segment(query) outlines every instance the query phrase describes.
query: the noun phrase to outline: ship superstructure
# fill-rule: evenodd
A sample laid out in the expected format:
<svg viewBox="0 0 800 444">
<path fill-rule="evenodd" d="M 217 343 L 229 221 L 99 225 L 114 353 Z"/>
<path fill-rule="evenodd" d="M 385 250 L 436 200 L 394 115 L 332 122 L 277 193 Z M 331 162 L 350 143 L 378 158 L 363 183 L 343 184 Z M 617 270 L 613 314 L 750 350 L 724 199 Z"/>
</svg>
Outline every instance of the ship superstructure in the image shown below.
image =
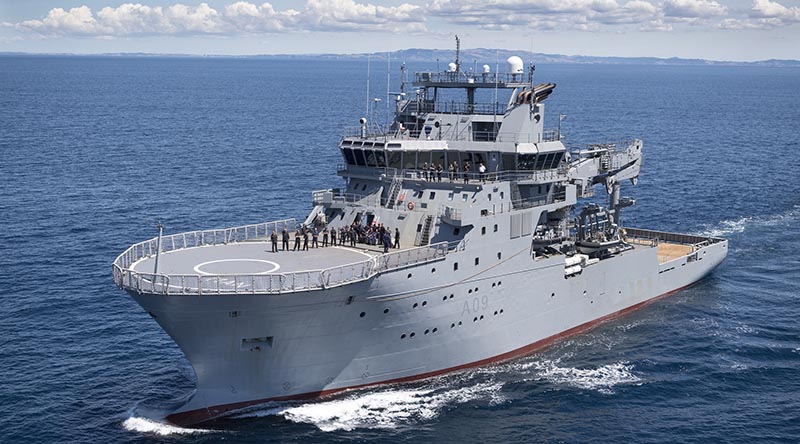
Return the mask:
<svg viewBox="0 0 800 444">
<path fill-rule="evenodd" d="M 444 72 L 415 72 L 411 91 L 397 93 L 395 120 L 381 132 L 364 119 L 340 141 L 344 187 L 312 192 L 312 211 L 304 221 L 286 220 L 232 228 L 175 234 L 136 244 L 120 255 L 113 264 L 114 281 L 134 298 L 178 344 L 195 370 L 198 389 L 187 403 L 167 418 L 179 424 L 194 424 L 264 401 L 314 397 L 356 387 L 413 380 L 524 355 L 558 339 L 696 282 L 721 262 L 727 253 L 727 240 L 625 227 L 620 214 L 635 201 L 620 196 L 621 184 L 638 180 L 642 159 L 642 142 L 604 143 L 569 150 L 562 142 L 561 131 L 544 129 L 544 102 L 556 84 L 534 82 L 534 68 L 511 56 L 504 73 L 463 69 L 457 58 Z M 295 235 L 330 239 L 336 233 L 335 245 L 294 251 Z M 599 189 L 608 194 L 608 206 L 578 203 Z M 273 232 L 281 245 L 286 230 L 291 248 L 272 251 Z M 504 91 L 508 100 L 480 103 L 481 90 L 496 98 Z M 387 230 L 393 248 L 382 245 Z"/>
</svg>

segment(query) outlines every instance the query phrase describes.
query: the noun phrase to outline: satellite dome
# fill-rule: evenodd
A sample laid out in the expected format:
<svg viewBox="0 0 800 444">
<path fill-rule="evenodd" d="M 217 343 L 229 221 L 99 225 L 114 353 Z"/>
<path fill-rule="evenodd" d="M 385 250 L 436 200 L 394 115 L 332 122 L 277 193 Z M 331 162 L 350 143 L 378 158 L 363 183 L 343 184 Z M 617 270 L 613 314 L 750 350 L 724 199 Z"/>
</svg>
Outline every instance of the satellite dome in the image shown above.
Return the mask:
<svg viewBox="0 0 800 444">
<path fill-rule="evenodd" d="M 520 74 L 524 73 L 524 64 L 521 58 L 517 56 L 512 56 L 507 59 L 508 73 L 511 74 Z"/>
<path fill-rule="evenodd" d="M 491 72 L 490 66 L 488 64 L 484 64 L 482 68 L 483 69 L 483 73 L 487 74 Z"/>
<path fill-rule="evenodd" d="M 448 71 L 451 72 L 456 72 L 457 68 L 457 64 L 453 62 L 452 62 L 448 64 Z"/>
</svg>

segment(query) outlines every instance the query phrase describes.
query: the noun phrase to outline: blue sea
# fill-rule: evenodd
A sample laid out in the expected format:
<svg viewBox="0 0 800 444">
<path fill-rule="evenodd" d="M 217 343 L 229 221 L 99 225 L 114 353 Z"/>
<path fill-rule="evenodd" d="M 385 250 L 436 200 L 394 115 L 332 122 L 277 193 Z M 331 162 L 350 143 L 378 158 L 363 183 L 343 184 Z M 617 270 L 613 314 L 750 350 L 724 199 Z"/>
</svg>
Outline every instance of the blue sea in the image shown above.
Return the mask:
<svg viewBox="0 0 800 444">
<path fill-rule="evenodd" d="M 252 443 L 313 442 L 692 443 L 800 442 L 800 70 L 788 68 L 690 66 L 537 65 L 537 80 L 559 85 L 547 102 L 547 126 L 555 128 L 560 112 L 567 144 L 576 145 L 635 137 L 644 139 L 644 165 L 639 185 L 622 189 L 638 203 L 624 215 L 626 225 L 728 237 L 730 256 L 712 274 L 694 286 L 523 359 L 415 383 L 350 392 L 324 401 L 268 404 L 202 429 L 173 428 L 161 418 L 194 388 L 193 371 L 177 347 L 132 299 L 112 284 L 110 263 L 131 244 L 155 236 L 159 220 L 169 233 L 305 216 L 311 207 L 310 190 L 340 186 L 336 144 L 343 130 L 365 115 L 367 62 L 247 59 L 8 56 L 0 59 L 0 443 Z M 371 96 L 383 99 L 368 113 L 375 122 L 386 118 L 386 62 L 372 64 Z M 392 91 L 397 89 L 398 65 L 391 66 Z M 410 70 L 436 67 L 417 63 Z"/>
</svg>

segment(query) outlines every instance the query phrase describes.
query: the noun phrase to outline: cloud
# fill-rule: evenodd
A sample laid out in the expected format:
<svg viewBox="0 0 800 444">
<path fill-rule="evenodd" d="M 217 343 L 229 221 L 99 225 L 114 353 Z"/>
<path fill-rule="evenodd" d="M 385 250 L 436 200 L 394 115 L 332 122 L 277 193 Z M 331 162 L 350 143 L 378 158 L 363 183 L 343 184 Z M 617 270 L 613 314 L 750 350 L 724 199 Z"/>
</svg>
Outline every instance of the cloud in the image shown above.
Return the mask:
<svg viewBox="0 0 800 444">
<path fill-rule="evenodd" d="M 779 3 L 768 0 L 754 0 L 751 8 L 746 19 L 726 19 L 719 23 L 717 27 L 721 29 L 732 30 L 757 29 L 757 30 L 770 29 L 800 23 L 800 7 L 787 7 Z"/>
<path fill-rule="evenodd" d="M 168 6 L 149 6 L 136 3 L 127 3 L 115 8 L 106 6 L 95 13 L 86 5 L 66 10 L 54 7 L 42 20 L 29 20 L 14 24 L 15 29 L 34 32 L 47 36 L 71 36 L 116 37 L 150 35 L 194 35 L 198 34 L 229 35 L 248 33 L 266 33 L 286 31 L 373 31 L 416 32 L 425 31 L 425 24 L 419 6 L 404 3 L 397 6 L 380 6 L 348 0 L 308 0 L 301 11 L 290 9 L 278 11 L 269 3 L 258 5 L 243 1 L 228 4 L 219 11 L 205 3 L 194 6 L 175 4 Z"/>
<path fill-rule="evenodd" d="M 663 5 L 664 15 L 668 17 L 684 18 L 688 19 L 705 18 L 719 16 L 725 16 L 727 13 L 727 8 L 716 1 L 710 0 L 666 0 Z"/>
</svg>

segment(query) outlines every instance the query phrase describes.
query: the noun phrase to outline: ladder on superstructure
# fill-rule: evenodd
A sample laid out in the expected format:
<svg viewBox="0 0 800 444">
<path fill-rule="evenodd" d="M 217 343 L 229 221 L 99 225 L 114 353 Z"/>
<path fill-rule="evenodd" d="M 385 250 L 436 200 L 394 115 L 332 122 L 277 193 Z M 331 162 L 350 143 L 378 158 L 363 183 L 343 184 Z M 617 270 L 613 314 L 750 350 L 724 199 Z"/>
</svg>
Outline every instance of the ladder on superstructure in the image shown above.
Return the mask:
<svg viewBox="0 0 800 444">
<path fill-rule="evenodd" d="M 424 220 L 422 230 L 417 234 L 417 238 L 415 244 L 417 246 L 421 246 L 428 245 L 430 240 L 430 233 L 433 223 L 433 215 L 427 215 Z"/>
<path fill-rule="evenodd" d="M 395 177 L 392 181 L 390 185 L 387 202 L 386 203 L 386 207 L 390 209 L 394 208 L 401 190 L 402 190 L 402 179 Z"/>
</svg>

